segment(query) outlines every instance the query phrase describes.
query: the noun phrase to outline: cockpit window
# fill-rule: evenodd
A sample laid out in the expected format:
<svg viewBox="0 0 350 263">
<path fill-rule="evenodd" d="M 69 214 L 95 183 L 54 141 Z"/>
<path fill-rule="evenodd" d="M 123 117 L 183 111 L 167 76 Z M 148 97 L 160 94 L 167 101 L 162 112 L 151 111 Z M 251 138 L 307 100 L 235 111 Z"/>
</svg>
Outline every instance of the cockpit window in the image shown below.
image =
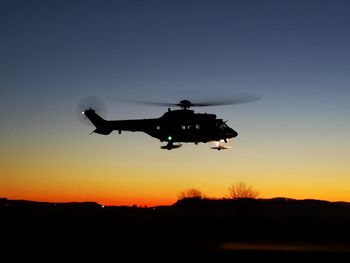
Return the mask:
<svg viewBox="0 0 350 263">
<path fill-rule="evenodd" d="M 228 128 L 228 127 L 225 122 L 221 121 L 220 121 L 216 123 L 216 125 L 220 130 L 224 130 L 224 129 Z"/>
</svg>

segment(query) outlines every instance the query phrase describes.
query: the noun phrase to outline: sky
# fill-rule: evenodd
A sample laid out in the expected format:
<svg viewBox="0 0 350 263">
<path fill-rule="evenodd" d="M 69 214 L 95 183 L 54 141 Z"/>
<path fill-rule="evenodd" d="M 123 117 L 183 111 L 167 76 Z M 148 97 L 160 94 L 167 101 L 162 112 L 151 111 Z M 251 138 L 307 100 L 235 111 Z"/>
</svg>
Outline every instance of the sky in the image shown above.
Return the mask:
<svg viewBox="0 0 350 263">
<path fill-rule="evenodd" d="M 195 187 L 209 197 L 217 198 L 226 197 L 230 186 L 242 181 L 258 190 L 261 198 L 284 197 L 302 199 L 319 199 L 333 201 L 350 201 L 350 48 L 350 1 L 329 0 L 325 1 L 253 1 L 197 1 L 193 0 L 161 1 L 36 1 L 2 0 L 0 7 L 0 197 L 54 202 L 93 201 L 107 205 L 169 205 L 176 202 L 179 192 Z M 94 129 L 79 122 L 76 112 L 79 102 L 87 96 L 96 96 L 103 100 L 107 108 L 106 119 L 158 118 L 168 109 L 124 102 L 128 100 L 141 100 L 161 102 L 177 102 L 182 99 L 197 101 L 231 98 L 240 93 L 261 95 L 260 101 L 245 104 L 213 107 L 193 108 L 196 112 L 214 113 L 240 134 L 230 144 L 231 150 L 219 151 L 210 149 L 211 144 L 185 144 L 179 149 L 169 151 L 160 149 L 161 142 L 143 133 L 113 133 L 107 136 L 89 133 Z"/>
</svg>

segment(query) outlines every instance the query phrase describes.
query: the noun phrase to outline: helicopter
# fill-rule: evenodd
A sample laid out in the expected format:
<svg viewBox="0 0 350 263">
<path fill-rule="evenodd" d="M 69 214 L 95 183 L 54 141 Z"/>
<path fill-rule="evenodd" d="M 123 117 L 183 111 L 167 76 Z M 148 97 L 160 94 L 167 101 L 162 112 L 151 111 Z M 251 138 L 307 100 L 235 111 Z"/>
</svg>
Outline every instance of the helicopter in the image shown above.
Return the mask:
<svg viewBox="0 0 350 263">
<path fill-rule="evenodd" d="M 260 97 L 256 95 L 250 95 L 237 98 L 232 100 L 220 101 L 213 101 L 197 103 L 193 103 L 185 98 L 177 103 L 150 102 L 140 101 L 136 103 L 146 104 L 156 106 L 167 106 L 168 110 L 161 117 L 144 119 L 116 120 L 106 120 L 96 113 L 95 108 L 90 106 L 82 105 L 83 109 L 80 113 L 91 122 L 95 126 L 95 130 L 90 134 L 94 133 L 104 135 L 108 135 L 117 130 L 120 135 L 122 131 L 137 132 L 143 132 L 157 139 L 161 142 L 166 144 L 159 148 L 169 150 L 180 148 L 183 143 L 193 143 L 197 145 L 201 143 L 215 142 L 215 145 L 210 149 L 222 150 L 232 148 L 223 144 L 234 138 L 238 135 L 237 131 L 228 126 L 226 121 L 220 118 L 217 118 L 216 114 L 201 113 L 197 113 L 189 108 L 196 107 L 203 107 L 223 105 L 228 105 L 245 103 L 254 101 L 259 99 Z M 179 109 L 170 109 L 174 107 L 179 107 Z"/>
</svg>

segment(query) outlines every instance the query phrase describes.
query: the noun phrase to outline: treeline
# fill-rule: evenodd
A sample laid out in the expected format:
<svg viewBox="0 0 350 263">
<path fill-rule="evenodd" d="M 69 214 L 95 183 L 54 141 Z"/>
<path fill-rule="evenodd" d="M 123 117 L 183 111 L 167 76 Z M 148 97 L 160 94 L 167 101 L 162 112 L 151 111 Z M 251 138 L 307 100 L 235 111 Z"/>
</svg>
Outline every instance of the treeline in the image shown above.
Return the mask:
<svg viewBox="0 0 350 263">
<path fill-rule="evenodd" d="M 233 184 L 228 188 L 228 192 L 225 198 L 232 199 L 236 199 L 249 198 L 254 199 L 258 197 L 259 197 L 260 193 L 255 189 L 251 186 L 249 186 L 244 182 L 238 182 L 237 184 Z M 186 198 L 197 198 L 201 199 L 208 198 L 202 191 L 196 188 L 190 188 L 180 192 L 178 195 L 178 199 L 180 200 Z"/>
</svg>

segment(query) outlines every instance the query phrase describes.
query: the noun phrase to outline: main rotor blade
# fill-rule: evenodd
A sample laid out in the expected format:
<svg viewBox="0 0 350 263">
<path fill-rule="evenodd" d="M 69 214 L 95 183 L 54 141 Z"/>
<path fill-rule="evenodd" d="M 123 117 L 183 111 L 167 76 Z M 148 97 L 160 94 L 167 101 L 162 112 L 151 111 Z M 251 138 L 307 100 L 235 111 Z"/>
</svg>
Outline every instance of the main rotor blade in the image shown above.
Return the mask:
<svg viewBox="0 0 350 263">
<path fill-rule="evenodd" d="M 249 94 L 240 94 L 242 95 L 237 95 L 233 98 L 232 99 L 220 100 L 213 100 L 198 102 L 193 103 L 190 101 L 186 99 L 179 101 L 181 102 L 175 103 L 162 102 L 144 101 L 125 101 L 125 102 L 155 106 L 168 107 L 179 107 L 187 109 L 191 107 L 206 107 L 210 106 L 231 105 L 240 104 L 252 102 L 259 100 L 261 97 L 257 95 Z"/>
<path fill-rule="evenodd" d="M 141 104 L 154 106 L 169 107 L 176 107 L 177 105 L 177 103 L 158 102 L 144 101 L 125 101 L 130 103 Z"/>
<path fill-rule="evenodd" d="M 240 95 L 242 96 L 237 96 L 236 98 L 225 100 L 213 100 L 204 102 L 194 103 L 193 102 L 192 106 L 199 107 L 215 106 L 226 105 L 233 105 L 247 103 L 256 101 L 260 99 L 261 97 L 262 96 L 254 95 Z"/>
</svg>

